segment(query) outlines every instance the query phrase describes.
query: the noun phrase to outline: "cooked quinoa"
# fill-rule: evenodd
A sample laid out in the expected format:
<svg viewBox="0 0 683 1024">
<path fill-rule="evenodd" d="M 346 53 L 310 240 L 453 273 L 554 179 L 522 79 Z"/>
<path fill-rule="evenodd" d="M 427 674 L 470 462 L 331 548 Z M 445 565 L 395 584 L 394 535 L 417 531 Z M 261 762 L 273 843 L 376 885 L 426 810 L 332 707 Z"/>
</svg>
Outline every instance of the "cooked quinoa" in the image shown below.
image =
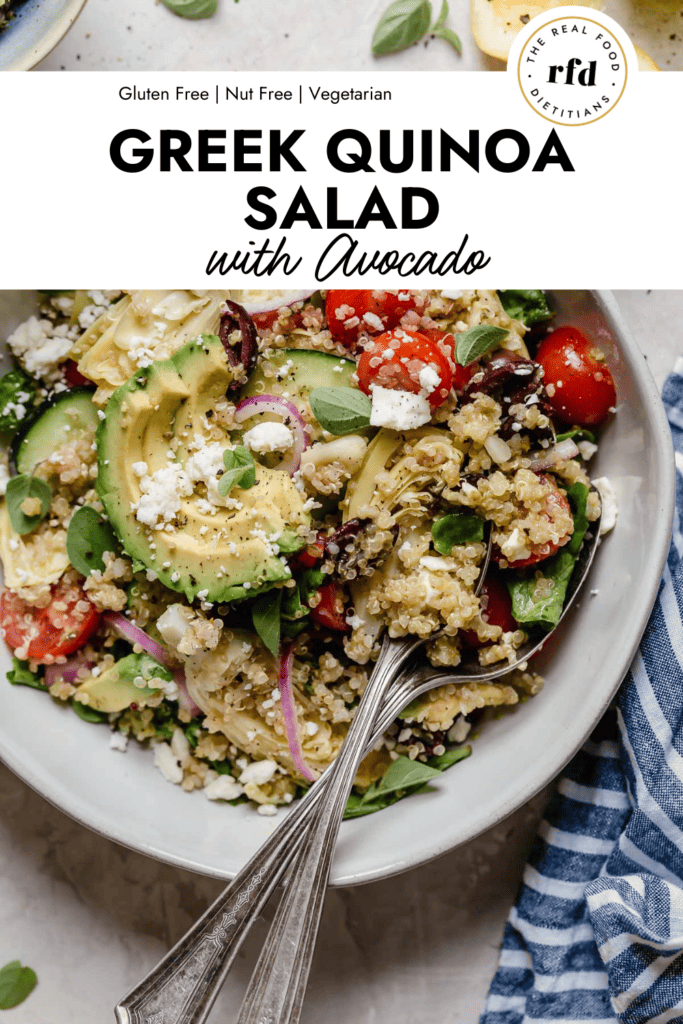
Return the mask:
<svg viewBox="0 0 683 1024">
<path fill-rule="evenodd" d="M 547 333 L 510 316 L 497 291 L 329 292 L 283 302 L 246 292 L 101 291 L 46 294 L 39 310 L 8 337 L 8 348 L 38 390 L 25 422 L 38 425 L 45 409 L 66 409 L 72 393 L 92 406 L 91 422 L 76 418 L 23 473 L 48 486 L 49 508 L 41 518 L 41 497 L 26 497 L 19 511 L 40 520 L 32 530 L 18 533 L 9 497 L 0 504 L 0 555 L 4 569 L 2 626 L 21 668 L 47 684 L 52 698 L 109 725 L 113 751 L 124 752 L 129 738 L 153 747 L 154 763 L 169 781 L 213 800 L 250 801 L 264 813 L 291 802 L 338 754 L 384 637 L 422 636 L 432 666 L 455 667 L 468 660 L 511 669 L 495 680 L 442 685 L 408 708 L 361 765 L 355 784 L 362 793 L 400 757 L 426 761 L 462 744 L 484 716 L 537 695 L 544 682 L 517 654 L 536 627 L 508 618 L 502 627 L 490 617 L 488 590 L 476 595 L 489 536 L 501 591 L 515 578 L 531 581 L 533 601 L 553 597 L 555 557 L 569 546 L 577 524 L 576 494 L 582 494 L 588 525 L 602 512 L 576 443 L 561 445 L 542 371 L 528 353 Z M 315 387 L 302 384 L 314 353 L 324 360 L 325 388 L 367 395 L 373 418 L 349 430 L 334 431 L 316 404 Z M 168 377 L 187 358 L 216 361 L 207 388 L 222 372 L 238 380 L 207 408 L 198 383 L 195 412 L 158 420 L 185 379 Z M 126 501 L 116 506 L 103 480 L 113 472 L 104 447 L 114 428 L 122 436 L 147 401 L 144 458 L 126 454 Z M 90 508 L 117 541 L 94 566 L 72 565 L 75 513 Z M 466 366 L 458 362 L 458 343 L 478 327 L 498 328 L 497 341 Z M 277 654 L 255 610 L 257 600 L 277 602 Z M 161 550 L 183 550 L 192 532 L 192 551 L 203 551 L 196 578 Z M 287 655 L 297 737 L 293 743 L 280 682 Z M 266 568 L 251 581 L 234 576 L 249 550 Z M 229 532 L 252 500 L 247 548 Z M 14 441 L 11 466 L 0 467 L 3 489 L 28 450 Z M 438 525 L 465 530 L 466 536 L 445 549 Z M 226 560 L 200 585 L 218 547 Z M 266 525 L 275 505 L 283 523 L 277 531 Z M 253 386 L 254 411 L 245 417 L 242 404 Z M 236 474 L 230 491 L 220 491 L 225 472 Z M 42 634 L 48 619 L 55 639 L 50 649 Z M 258 395 L 272 401 L 264 417 L 259 411 Z M 362 295 L 370 310 L 356 310 L 353 297 Z M 245 341 L 252 329 L 257 342 L 250 356 Z"/>
</svg>

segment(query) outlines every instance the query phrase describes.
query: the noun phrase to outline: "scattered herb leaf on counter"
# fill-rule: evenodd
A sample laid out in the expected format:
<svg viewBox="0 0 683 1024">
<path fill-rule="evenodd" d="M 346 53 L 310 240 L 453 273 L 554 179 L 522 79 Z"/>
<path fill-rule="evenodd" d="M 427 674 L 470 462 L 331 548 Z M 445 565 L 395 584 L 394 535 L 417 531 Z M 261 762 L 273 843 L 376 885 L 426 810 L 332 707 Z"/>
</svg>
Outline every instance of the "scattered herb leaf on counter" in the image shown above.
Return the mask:
<svg viewBox="0 0 683 1024">
<path fill-rule="evenodd" d="M 512 613 L 517 622 L 529 625 L 539 625 L 549 629 L 557 625 L 562 613 L 567 589 L 588 525 L 586 506 L 589 488 L 580 482 L 566 488 L 573 507 L 574 517 L 574 531 L 568 544 L 553 558 L 544 563 L 541 577 L 534 571 L 530 577 L 507 582 L 512 601 Z M 550 589 L 544 584 L 549 580 L 554 585 Z"/>
<path fill-rule="evenodd" d="M 443 771 L 471 754 L 471 746 L 463 746 L 430 759 L 428 763 L 414 761 L 407 757 L 402 756 L 392 763 L 382 778 L 372 784 L 363 795 L 352 793 L 347 802 L 344 819 L 359 817 L 374 813 L 406 797 L 431 790 L 429 782 L 441 775 Z"/>
<path fill-rule="evenodd" d="M 383 13 L 373 35 L 372 44 L 372 54 L 381 55 L 403 51 L 421 40 L 427 32 L 450 43 L 458 53 L 462 52 L 461 40 L 453 30 L 445 26 L 449 11 L 447 0 L 444 0 L 439 14 L 431 30 L 429 28 L 432 16 L 432 8 L 429 0 L 396 0 Z"/>
<path fill-rule="evenodd" d="M 451 44 L 458 54 L 462 54 L 462 43 L 455 31 L 444 25 L 449 13 L 449 8 L 447 0 L 443 0 L 441 11 L 431 31 L 432 35 L 443 39 Z"/>
<path fill-rule="evenodd" d="M 175 14 L 186 19 L 197 20 L 208 18 L 215 14 L 217 9 L 217 0 L 162 0 L 165 6 Z"/>
<path fill-rule="evenodd" d="M 510 331 L 493 325 L 478 325 L 456 335 L 456 360 L 462 366 L 467 366 L 498 346 L 502 340 Z"/>
<path fill-rule="evenodd" d="M 310 395 L 310 402 L 313 413 L 320 424 L 324 429 L 337 436 L 343 436 L 369 427 L 372 407 L 371 399 L 361 391 L 346 387 L 320 387 L 313 390 Z"/>
<path fill-rule="evenodd" d="M 17 960 L 6 964 L 0 970 L 0 1010 L 7 1010 L 17 1006 L 25 1001 L 37 984 L 37 977 L 35 971 L 27 967 L 22 967 L 21 962 Z"/>
<path fill-rule="evenodd" d="M 47 514 L 52 498 L 52 492 L 50 487 L 45 481 L 29 475 L 21 474 L 10 479 L 7 484 L 6 495 L 8 513 L 14 531 L 21 536 L 26 535 L 34 531 Z M 32 515 L 25 514 L 21 507 L 27 499 L 37 499 L 40 505 L 40 512 Z"/>
<path fill-rule="evenodd" d="M 235 485 L 246 491 L 255 485 L 255 463 L 251 452 L 243 446 L 238 446 L 233 449 L 226 450 L 224 457 L 224 463 L 226 471 L 221 478 L 218 485 L 218 490 L 221 495 L 227 495 Z"/>
<path fill-rule="evenodd" d="M 372 41 L 372 54 L 379 55 L 398 52 L 406 49 L 421 39 L 429 29 L 432 12 L 430 0 L 396 0 L 384 12 L 375 30 Z"/>
<path fill-rule="evenodd" d="M 48 692 L 48 688 L 43 681 L 42 677 L 31 671 L 27 661 L 22 661 L 15 657 L 12 657 L 12 669 L 7 672 L 7 681 L 13 685 L 24 686 Z"/>
<path fill-rule="evenodd" d="M 546 297 L 542 290 L 504 290 L 497 292 L 504 308 L 510 317 L 520 321 L 529 326 L 546 321 L 552 318 L 554 314 L 548 307 Z"/>
<path fill-rule="evenodd" d="M 484 521 L 474 513 L 463 511 L 456 511 L 438 519 L 433 523 L 431 531 L 434 547 L 439 554 L 446 556 L 451 555 L 453 548 L 458 545 L 482 541 L 484 537 Z"/>
<path fill-rule="evenodd" d="M 105 565 L 103 557 L 106 552 L 115 553 L 118 549 L 118 543 L 112 527 L 91 507 L 85 506 L 76 510 L 70 521 L 67 534 L 67 553 L 72 566 L 85 577 L 89 576 L 93 570 L 104 571 Z"/>
<path fill-rule="evenodd" d="M 252 607 L 252 621 L 256 631 L 270 652 L 277 657 L 280 640 L 281 622 L 282 589 L 277 589 L 266 594 L 257 600 Z"/>
</svg>

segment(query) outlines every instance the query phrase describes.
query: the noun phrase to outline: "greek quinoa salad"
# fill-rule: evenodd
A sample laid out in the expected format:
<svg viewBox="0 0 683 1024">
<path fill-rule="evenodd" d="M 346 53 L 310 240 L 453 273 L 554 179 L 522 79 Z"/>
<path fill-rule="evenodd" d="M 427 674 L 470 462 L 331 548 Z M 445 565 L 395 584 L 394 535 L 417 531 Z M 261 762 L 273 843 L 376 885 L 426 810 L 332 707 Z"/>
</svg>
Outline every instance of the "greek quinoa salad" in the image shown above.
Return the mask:
<svg viewBox="0 0 683 1024">
<path fill-rule="evenodd" d="M 339 751 L 385 634 L 431 636 L 425 652 L 433 666 L 456 666 L 465 659 L 512 668 L 494 680 L 443 685 L 410 704 L 362 763 L 346 814 L 368 814 L 411 792 L 471 752 L 466 742 L 488 717 L 538 694 L 543 682 L 530 664 L 513 665 L 530 632 L 556 625 L 583 538 L 602 513 L 601 533 L 615 525 L 616 505 L 608 479 L 589 481 L 588 467 L 597 449 L 596 432 L 616 410 L 616 389 L 601 350 L 575 327 L 556 327 L 544 292 L 331 290 L 326 292 L 107 291 L 40 292 L 38 310 L 6 339 L 13 366 L 0 380 L 0 430 L 8 446 L 0 472 L 0 546 L 5 588 L 0 599 L 0 626 L 14 659 L 8 682 L 38 688 L 85 720 L 110 729 L 110 748 L 123 753 L 130 739 L 149 745 L 155 764 L 168 781 L 217 801 L 251 802 L 261 814 L 273 814 L 317 778 Z M 479 597 L 475 594 L 490 537 L 491 559 Z"/>
</svg>

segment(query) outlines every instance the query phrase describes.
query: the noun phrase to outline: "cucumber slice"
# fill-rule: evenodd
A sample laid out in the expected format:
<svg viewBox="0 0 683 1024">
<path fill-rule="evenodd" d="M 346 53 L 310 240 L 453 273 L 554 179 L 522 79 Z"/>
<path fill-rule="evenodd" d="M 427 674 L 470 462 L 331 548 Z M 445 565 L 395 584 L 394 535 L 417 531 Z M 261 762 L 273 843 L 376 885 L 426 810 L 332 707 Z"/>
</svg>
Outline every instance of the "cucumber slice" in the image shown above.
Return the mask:
<svg viewBox="0 0 683 1024">
<path fill-rule="evenodd" d="M 269 356 L 267 361 L 272 365 L 280 368 L 291 362 L 291 366 L 286 375 L 279 379 L 281 386 L 292 395 L 298 395 L 305 399 L 313 389 L 323 386 L 346 387 L 357 387 L 350 378 L 356 369 L 355 361 L 315 350 L 281 349 Z M 266 378 L 259 364 L 241 391 L 239 397 L 244 398 L 268 393 L 275 379 L 271 377 Z"/>
<path fill-rule="evenodd" d="M 89 388 L 76 388 L 58 394 L 41 405 L 23 431 L 15 437 L 11 450 L 11 459 L 17 473 L 30 475 L 38 464 L 51 456 L 57 448 L 96 429 L 98 424 L 97 408 L 92 401 L 93 390 Z"/>
</svg>

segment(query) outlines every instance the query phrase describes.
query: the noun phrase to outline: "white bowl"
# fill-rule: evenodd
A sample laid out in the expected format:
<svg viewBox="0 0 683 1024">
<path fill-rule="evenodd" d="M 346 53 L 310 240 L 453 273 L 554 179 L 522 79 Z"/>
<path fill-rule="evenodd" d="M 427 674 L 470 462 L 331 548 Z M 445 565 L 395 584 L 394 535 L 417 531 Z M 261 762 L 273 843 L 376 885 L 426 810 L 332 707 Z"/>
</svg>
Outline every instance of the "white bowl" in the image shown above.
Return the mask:
<svg viewBox="0 0 683 1024">
<path fill-rule="evenodd" d="M 551 650 L 537 665 L 548 681 L 540 695 L 483 729 L 470 758 L 444 774 L 433 792 L 406 800 L 375 815 L 344 823 L 333 869 L 333 884 L 348 885 L 385 877 L 435 857 L 483 832 L 527 801 L 560 771 L 601 717 L 628 668 L 654 602 L 669 543 L 674 491 L 672 447 L 663 407 L 644 360 L 621 321 L 615 301 L 607 293 L 559 292 L 550 295 L 560 323 L 573 323 L 601 342 L 615 379 L 619 398 L 619 413 L 604 431 L 593 475 L 609 475 L 621 500 L 618 524 L 598 552 L 583 599 L 564 621 Z M 245 806 L 232 807 L 208 802 L 201 793 L 187 794 L 166 782 L 152 764 L 151 753 L 131 743 L 125 755 L 109 750 L 109 729 L 85 724 L 68 709 L 59 708 L 41 692 L 0 684 L 0 756 L 27 783 L 80 822 L 114 840 L 158 859 L 213 876 L 231 878 L 272 830 L 280 817 L 263 819 Z M 35 308 L 34 294 L 0 293 L 0 337 Z M 0 675 L 11 664 L 4 646 L 0 652 Z"/>
<path fill-rule="evenodd" d="M 26 71 L 32 68 L 50 53 L 65 35 L 78 16 L 87 0 L 27 0 L 16 9 L 16 14 L 4 31 L 0 32 L 0 71 Z"/>
</svg>

